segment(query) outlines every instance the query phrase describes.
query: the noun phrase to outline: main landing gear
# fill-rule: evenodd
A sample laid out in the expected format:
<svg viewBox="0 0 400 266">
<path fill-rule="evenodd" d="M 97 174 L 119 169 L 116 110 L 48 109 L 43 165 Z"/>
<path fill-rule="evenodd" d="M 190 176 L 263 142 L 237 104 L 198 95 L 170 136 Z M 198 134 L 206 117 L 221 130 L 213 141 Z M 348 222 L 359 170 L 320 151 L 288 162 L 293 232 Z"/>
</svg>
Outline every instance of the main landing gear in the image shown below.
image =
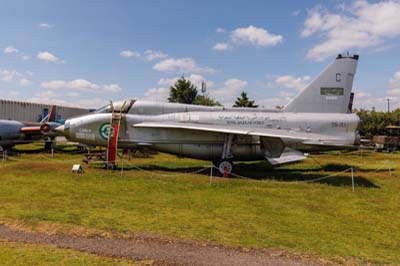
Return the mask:
<svg viewBox="0 0 400 266">
<path fill-rule="evenodd" d="M 227 176 L 232 173 L 233 167 L 233 165 L 230 159 L 233 158 L 233 154 L 231 153 L 231 149 L 233 142 L 233 134 L 228 134 L 225 139 L 222 152 L 221 160 L 216 162 L 213 162 L 215 166 L 219 169 L 220 173 L 225 177 L 229 177 Z"/>
<path fill-rule="evenodd" d="M 233 169 L 233 163 L 231 161 L 227 160 L 224 160 L 220 161 L 215 161 L 213 162 L 214 166 L 218 168 L 219 172 L 225 177 L 227 177 L 227 175 L 231 174 Z"/>
</svg>

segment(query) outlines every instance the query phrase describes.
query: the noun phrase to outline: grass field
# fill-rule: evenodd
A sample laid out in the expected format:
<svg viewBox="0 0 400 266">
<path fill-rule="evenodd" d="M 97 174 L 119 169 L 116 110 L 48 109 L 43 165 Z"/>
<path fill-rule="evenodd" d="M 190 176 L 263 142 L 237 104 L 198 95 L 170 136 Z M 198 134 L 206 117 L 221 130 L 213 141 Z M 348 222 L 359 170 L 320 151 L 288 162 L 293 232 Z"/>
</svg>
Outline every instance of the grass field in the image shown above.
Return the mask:
<svg viewBox="0 0 400 266">
<path fill-rule="evenodd" d="M 2 266 L 22 266 L 31 265 L 52 266 L 56 265 L 61 266 L 133 266 L 139 266 L 152 265 L 149 263 L 135 263 L 130 261 L 106 258 L 99 257 L 85 253 L 71 250 L 59 249 L 49 245 L 32 245 L 9 242 L 2 242 L 0 239 L 0 261 Z"/>
<path fill-rule="evenodd" d="M 208 174 L 185 174 L 210 164 L 208 162 L 177 158 L 163 153 L 151 158 L 134 159 L 126 162 L 123 176 L 118 172 L 107 171 L 94 167 L 85 167 L 85 174 L 75 175 L 70 173 L 72 163 L 80 163 L 81 155 L 56 155 L 54 159 L 44 154 L 25 154 L 0 166 L 0 223 L 46 232 L 62 232 L 70 234 L 101 234 L 139 232 L 149 232 L 161 235 L 211 241 L 236 246 L 263 248 L 273 247 L 298 252 L 307 252 L 332 259 L 350 258 L 362 261 L 370 261 L 380 264 L 400 264 L 400 155 L 368 152 L 361 155 L 357 152 L 346 154 L 332 153 L 315 155 L 301 163 L 271 169 L 264 162 L 242 163 L 237 165 L 235 172 L 251 178 L 247 179 L 214 179 L 211 187 Z M 294 182 L 300 180 L 313 179 L 336 173 L 350 166 L 355 166 L 356 185 L 355 192 L 351 191 L 350 173 L 341 173 L 331 178 L 312 183 Z M 382 166 L 385 160 L 389 160 L 394 175 L 389 176 L 387 164 L 378 172 L 373 171 Z M 0 253 L 9 247 L 0 246 Z M 147 171 L 137 170 L 137 166 Z"/>
</svg>

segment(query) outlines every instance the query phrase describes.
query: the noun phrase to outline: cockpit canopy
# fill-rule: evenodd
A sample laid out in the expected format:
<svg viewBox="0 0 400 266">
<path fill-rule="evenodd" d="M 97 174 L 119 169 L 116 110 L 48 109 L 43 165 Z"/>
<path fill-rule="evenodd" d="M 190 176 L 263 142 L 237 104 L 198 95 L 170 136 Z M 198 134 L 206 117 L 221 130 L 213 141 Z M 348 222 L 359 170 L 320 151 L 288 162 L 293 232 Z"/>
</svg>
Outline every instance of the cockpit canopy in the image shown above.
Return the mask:
<svg viewBox="0 0 400 266">
<path fill-rule="evenodd" d="M 110 102 L 110 104 L 104 106 L 96 110 L 95 113 L 113 113 L 111 112 L 120 113 L 128 113 L 132 106 L 135 102 L 137 100 L 133 100 L 132 99 L 128 100 L 125 100 L 113 102 Z"/>
</svg>

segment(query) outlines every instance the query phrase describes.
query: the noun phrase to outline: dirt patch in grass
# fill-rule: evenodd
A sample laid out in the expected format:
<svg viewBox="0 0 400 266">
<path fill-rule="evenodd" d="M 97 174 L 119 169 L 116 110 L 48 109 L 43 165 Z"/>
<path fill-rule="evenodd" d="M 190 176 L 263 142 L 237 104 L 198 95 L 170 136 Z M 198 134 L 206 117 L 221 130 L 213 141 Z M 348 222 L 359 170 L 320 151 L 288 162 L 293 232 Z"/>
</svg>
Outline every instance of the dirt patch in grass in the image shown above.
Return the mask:
<svg viewBox="0 0 400 266">
<path fill-rule="evenodd" d="M 60 248 L 67 248 L 96 254 L 101 256 L 122 258 L 136 260 L 154 260 L 156 265 L 217 265 L 221 266 L 228 265 L 245 265 L 249 266 L 268 265 L 351 265 L 357 265 L 355 261 L 347 262 L 343 260 L 329 261 L 310 255 L 291 254 L 285 251 L 272 249 L 264 250 L 237 248 L 190 240 L 183 240 L 175 238 L 163 238 L 152 235 L 142 234 L 133 234 L 128 238 L 81 237 L 77 236 L 59 235 L 50 235 L 42 233 L 27 232 L 10 228 L 0 224 L 0 238 L 16 242 L 20 242 L 32 244 L 49 244 L 54 245 Z M 363 265 L 369 264 L 364 262 Z"/>
</svg>

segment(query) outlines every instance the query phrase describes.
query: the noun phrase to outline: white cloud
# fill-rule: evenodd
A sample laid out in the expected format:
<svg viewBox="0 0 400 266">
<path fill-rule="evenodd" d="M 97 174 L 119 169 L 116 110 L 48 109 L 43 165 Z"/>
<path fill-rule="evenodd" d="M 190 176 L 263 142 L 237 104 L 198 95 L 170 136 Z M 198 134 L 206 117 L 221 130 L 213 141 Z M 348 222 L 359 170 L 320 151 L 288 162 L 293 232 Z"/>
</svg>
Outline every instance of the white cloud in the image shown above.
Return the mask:
<svg viewBox="0 0 400 266">
<path fill-rule="evenodd" d="M 54 104 L 64 106 L 83 108 L 98 108 L 105 105 L 109 103 L 109 101 L 104 99 L 98 98 L 94 98 L 92 97 L 88 99 L 72 99 L 66 100 L 64 96 L 63 99 L 60 99 L 61 96 L 56 94 L 53 90 L 49 90 L 47 91 L 39 92 L 33 97 L 26 99 L 27 101 L 31 102 L 49 104 Z M 71 94 L 76 96 L 70 96 L 72 97 L 80 96 L 78 94 Z M 70 94 L 72 93 L 67 93 Z"/>
<path fill-rule="evenodd" d="M 142 98 L 142 100 L 157 101 L 159 101 L 166 102 L 169 96 L 169 88 L 161 87 L 159 88 L 151 88 L 147 90 Z"/>
<path fill-rule="evenodd" d="M 355 95 L 355 98 L 361 99 L 365 99 L 371 97 L 371 93 L 369 93 L 364 91 L 356 90 L 358 91 L 354 91 Z"/>
<path fill-rule="evenodd" d="M 46 90 L 48 91 L 43 91 L 35 94 L 35 96 L 39 97 L 40 98 L 44 98 L 48 99 L 55 96 L 55 92 L 52 90 Z"/>
<path fill-rule="evenodd" d="M 301 33 L 301 37 L 308 37 L 317 34 L 324 40 L 309 50 L 306 57 L 313 60 L 320 61 L 328 57 L 349 49 L 380 48 L 385 47 L 386 42 L 392 38 L 400 36 L 400 2 L 396 1 L 384 1 L 371 4 L 364 0 L 354 1 L 350 7 L 346 8 L 346 13 L 336 14 L 323 9 L 318 6 L 308 11 L 308 16 L 304 23 L 303 29 Z"/>
<path fill-rule="evenodd" d="M 8 93 L 9 95 L 14 97 L 20 95 L 20 92 L 19 91 L 11 90 L 12 91 L 8 91 Z"/>
<path fill-rule="evenodd" d="M 89 99 L 84 99 L 76 101 L 74 101 L 74 102 L 77 107 L 90 108 L 99 108 L 106 105 L 107 104 L 109 104 L 109 100 L 107 100 L 99 98 L 94 98 Z"/>
<path fill-rule="evenodd" d="M 75 92 L 68 92 L 66 95 L 69 97 L 73 97 L 73 98 L 77 97 L 81 95 L 81 93 Z"/>
<path fill-rule="evenodd" d="M 395 73 L 394 73 L 392 77 L 389 80 L 388 85 L 388 89 L 386 92 L 388 96 L 386 97 L 391 98 L 392 98 L 393 102 L 398 102 L 400 99 L 400 71 L 399 71 Z"/>
<path fill-rule="evenodd" d="M 266 98 L 264 99 L 256 100 L 256 104 L 260 106 L 258 107 L 269 109 L 276 109 L 276 106 L 283 106 L 288 103 L 288 101 L 286 97 L 275 97 L 271 98 Z"/>
<path fill-rule="evenodd" d="M 76 103 L 70 103 L 66 101 L 63 99 L 58 99 L 51 96 L 47 97 L 42 97 L 37 95 L 46 95 L 46 93 L 39 93 L 34 97 L 26 99 L 26 101 L 30 102 L 46 104 L 51 104 L 64 106 L 77 107 L 83 107 Z"/>
<path fill-rule="evenodd" d="M 234 78 L 232 78 L 225 81 L 223 86 L 222 88 L 214 89 L 210 89 L 209 92 L 211 96 L 220 102 L 225 105 L 232 105 L 235 99 L 239 96 L 240 92 L 244 90 L 248 86 L 248 82 L 246 81 Z"/>
<path fill-rule="evenodd" d="M 19 80 L 19 82 L 20 86 L 24 87 L 29 86 L 33 83 L 29 80 L 25 78 L 23 78 Z"/>
<path fill-rule="evenodd" d="M 232 48 L 232 46 L 227 43 L 218 43 L 214 45 L 212 49 L 215 50 L 220 51 L 231 50 Z"/>
<path fill-rule="evenodd" d="M 109 85 L 103 85 L 102 87 L 104 91 L 109 92 L 118 92 L 122 90 L 122 88 L 117 84 L 111 84 Z"/>
<path fill-rule="evenodd" d="M 225 33 L 226 31 L 224 28 L 218 27 L 216 30 L 217 33 Z"/>
<path fill-rule="evenodd" d="M 167 101 L 169 94 L 169 88 L 175 84 L 177 80 L 181 78 L 182 77 L 175 77 L 171 78 L 163 78 L 158 81 L 158 85 L 162 86 L 161 87 L 151 88 L 147 90 L 142 98 L 143 100 L 162 101 Z M 207 86 L 207 90 L 213 86 L 214 84 L 213 82 L 205 79 L 202 75 L 196 74 L 192 74 L 189 76 L 184 78 L 188 80 L 197 87 L 199 94 L 201 91 L 201 84 L 204 80 Z"/>
<path fill-rule="evenodd" d="M 358 109 L 362 108 L 365 109 L 369 109 L 373 107 L 377 110 L 387 110 L 387 99 L 389 98 L 391 101 L 391 107 L 394 104 L 398 105 L 399 103 L 399 99 L 398 97 L 390 96 L 383 96 L 385 97 L 374 95 L 372 94 L 364 91 L 358 90 L 356 90 L 354 99 L 353 108 L 357 108 Z"/>
<path fill-rule="evenodd" d="M 197 64 L 194 59 L 190 58 L 179 58 L 177 59 L 171 58 L 162 61 L 154 65 L 152 69 L 163 72 L 176 73 L 188 73 L 192 72 L 203 73 L 215 73 L 216 71 L 215 69 L 208 67 L 202 67 Z"/>
<path fill-rule="evenodd" d="M 390 109 L 398 108 L 400 104 L 400 71 L 396 71 L 393 75 L 388 81 L 387 85 L 386 94 L 382 95 L 379 95 L 379 91 L 375 90 L 374 89 L 374 93 L 369 92 L 364 90 L 356 89 L 355 91 L 354 104 L 355 108 L 365 108 L 370 109 L 368 108 L 374 107 L 378 110 L 382 110 L 387 111 L 387 100 L 390 99 Z"/>
<path fill-rule="evenodd" d="M 146 54 L 146 58 L 148 61 L 152 61 L 158 59 L 163 59 L 168 57 L 168 54 L 165 53 L 161 51 L 154 51 L 149 49 L 144 52 Z"/>
<path fill-rule="evenodd" d="M 278 43 L 282 42 L 283 38 L 281 35 L 276 35 L 269 33 L 266 29 L 260 28 L 251 25 L 246 28 L 238 28 L 231 32 L 230 37 L 232 42 L 238 44 L 248 44 L 253 45 L 258 47 L 273 46 L 277 45 Z"/>
<path fill-rule="evenodd" d="M 47 23 L 40 23 L 39 26 L 40 28 L 45 29 L 49 29 L 54 27 L 55 26 Z"/>
<path fill-rule="evenodd" d="M 9 46 L 4 49 L 4 53 L 8 54 L 13 53 L 18 53 L 18 49 L 16 49 L 16 48 L 12 46 Z"/>
<path fill-rule="evenodd" d="M 19 51 L 19 50 L 12 46 L 9 46 L 5 48 L 4 51 L 5 54 L 11 54 L 13 53 L 19 55 L 21 59 L 25 60 L 29 60 L 30 58 L 29 56 L 25 55 Z"/>
<path fill-rule="evenodd" d="M 1 78 L 3 81 L 10 82 L 17 76 L 23 76 L 20 73 L 14 70 L 1 70 L 0 72 Z"/>
<path fill-rule="evenodd" d="M 295 93 L 291 92 L 280 91 L 278 95 L 281 97 L 283 97 L 287 100 L 289 100 L 295 96 Z"/>
<path fill-rule="evenodd" d="M 100 92 L 117 92 L 122 90 L 122 88 L 117 84 L 104 85 L 100 85 L 96 84 L 84 79 L 76 79 L 74 80 L 69 81 L 61 80 L 55 80 L 44 82 L 41 83 L 41 87 L 47 89 L 53 90 L 60 89 L 73 89 L 85 91 Z"/>
<path fill-rule="evenodd" d="M 122 51 L 120 52 L 120 56 L 128 58 L 131 57 L 139 58 L 142 55 L 139 52 L 135 51 L 127 50 Z"/>
<path fill-rule="evenodd" d="M 389 89 L 400 89 L 400 71 L 396 72 L 393 76 L 393 77 L 390 78 L 389 83 Z"/>
<path fill-rule="evenodd" d="M 37 58 L 44 61 L 53 62 L 58 62 L 62 63 L 63 61 L 61 60 L 56 56 L 50 53 L 51 52 L 43 51 L 45 52 L 40 52 L 37 54 Z"/>
<path fill-rule="evenodd" d="M 274 87 L 282 87 L 294 89 L 299 90 L 303 89 L 309 82 L 310 80 L 310 76 L 296 77 L 289 75 L 284 75 L 282 76 L 276 76 L 273 84 Z"/>
<path fill-rule="evenodd" d="M 214 84 L 213 82 L 205 79 L 202 75 L 196 74 L 192 74 L 189 76 L 184 78 L 188 80 L 197 87 L 200 92 L 201 88 L 201 83 L 204 81 L 206 83 L 207 87 L 207 89 L 212 87 Z M 180 77 L 176 77 L 172 78 L 163 78 L 159 80 L 158 85 L 165 87 L 169 87 L 174 85 L 178 79 L 182 78 Z"/>
<path fill-rule="evenodd" d="M 281 42 L 282 42 L 283 38 L 281 35 L 277 35 L 269 33 L 266 29 L 256 27 L 251 25 L 246 28 L 238 28 L 230 32 L 229 39 L 228 41 L 217 43 L 212 47 L 213 50 L 224 51 L 232 49 L 234 45 L 239 45 L 244 44 L 251 45 L 256 47 L 260 47 L 275 46 Z M 225 32 L 225 30 L 218 28 L 216 32 Z"/>
</svg>

